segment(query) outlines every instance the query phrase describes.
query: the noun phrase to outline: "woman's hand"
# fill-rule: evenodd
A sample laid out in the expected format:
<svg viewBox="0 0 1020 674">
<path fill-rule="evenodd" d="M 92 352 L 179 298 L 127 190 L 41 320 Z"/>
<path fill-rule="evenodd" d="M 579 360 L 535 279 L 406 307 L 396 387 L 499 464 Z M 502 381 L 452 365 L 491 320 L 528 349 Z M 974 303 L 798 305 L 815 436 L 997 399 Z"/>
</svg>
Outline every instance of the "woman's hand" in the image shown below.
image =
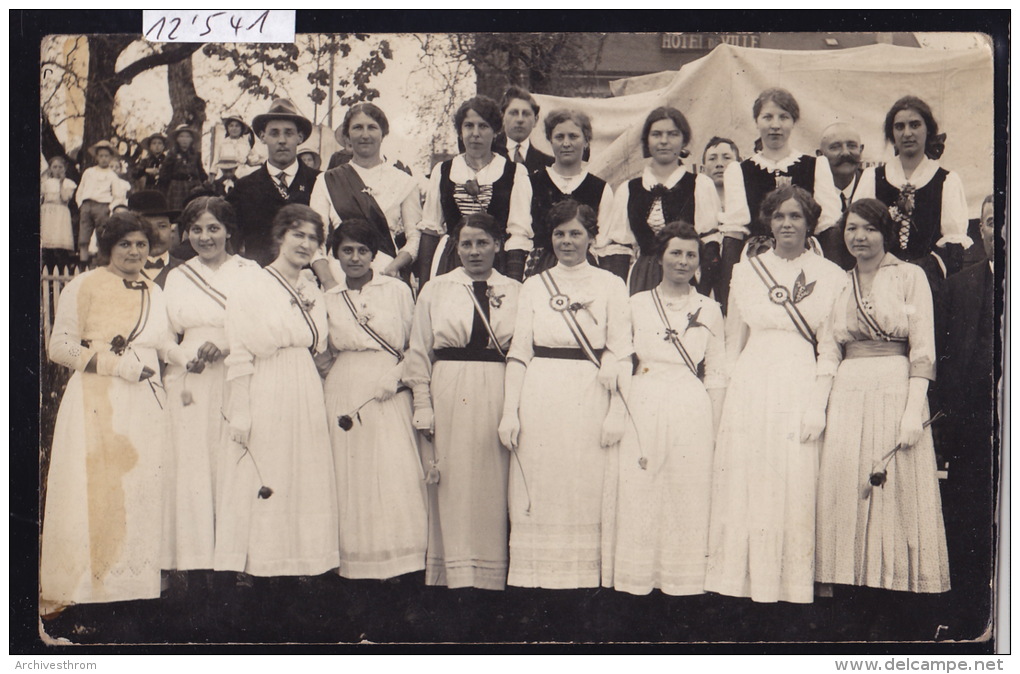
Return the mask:
<svg viewBox="0 0 1020 674">
<path fill-rule="evenodd" d="M 618 390 L 619 368 L 615 359 L 611 357 L 605 357 L 602 361 L 597 377 L 598 382 L 608 391 L 612 392 Z"/>
<path fill-rule="evenodd" d="M 207 341 L 198 348 L 196 358 L 208 363 L 213 363 L 220 359 L 224 356 L 223 352 L 213 343 Z"/>
<path fill-rule="evenodd" d="M 399 386 L 399 380 L 387 373 L 377 381 L 374 391 L 373 396 L 377 401 L 382 402 L 389 400 L 395 395 Z"/>
<path fill-rule="evenodd" d="M 825 428 L 826 424 L 826 413 L 824 407 L 811 406 L 804 414 L 801 425 L 801 442 L 806 443 L 818 440 Z"/>
<path fill-rule="evenodd" d="M 920 414 L 908 408 L 903 414 L 901 418 L 896 448 L 899 450 L 905 450 L 915 445 L 920 441 L 923 431 L 923 422 Z"/>
<path fill-rule="evenodd" d="M 187 372 L 198 374 L 204 371 L 205 365 L 205 361 L 197 357 L 187 363 L 186 368 Z"/>
<path fill-rule="evenodd" d="M 401 268 L 397 265 L 397 261 L 394 260 L 386 266 L 382 273 L 384 275 L 396 278 L 400 278 L 400 274 Z"/>
<path fill-rule="evenodd" d="M 610 412 L 606 417 L 602 425 L 601 434 L 601 443 L 602 447 L 610 447 L 619 443 L 623 436 L 624 430 L 625 415 L 620 413 Z"/>
<path fill-rule="evenodd" d="M 434 433 L 434 410 L 430 407 L 415 408 L 412 423 L 414 428 L 430 436 Z"/>
<path fill-rule="evenodd" d="M 504 447 L 509 450 L 514 450 L 518 447 L 518 443 L 520 430 L 520 423 L 518 414 L 509 414 L 505 413 L 500 422 L 498 429 L 499 438 Z"/>
<path fill-rule="evenodd" d="M 229 436 L 231 441 L 242 446 L 247 446 L 251 428 L 251 422 L 250 415 L 246 414 L 234 414 L 235 418 L 230 420 L 229 425 Z"/>
<path fill-rule="evenodd" d="M 129 382 L 135 383 L 141 381 L 154 375 L 154 371 L 150 368 L 146 367 L 133 353 L 129 353 L 120 357 L 117 362 L 115 375 Z"/>
</svg>

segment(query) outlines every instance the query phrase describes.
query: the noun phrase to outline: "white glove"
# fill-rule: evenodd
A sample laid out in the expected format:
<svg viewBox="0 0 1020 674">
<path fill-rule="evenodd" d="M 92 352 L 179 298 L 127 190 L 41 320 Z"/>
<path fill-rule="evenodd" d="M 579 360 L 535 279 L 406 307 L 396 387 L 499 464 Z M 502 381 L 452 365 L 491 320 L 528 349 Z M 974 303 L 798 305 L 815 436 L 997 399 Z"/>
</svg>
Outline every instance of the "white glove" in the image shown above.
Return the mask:
<svg viewBox="0 0 1020 674">
<path fill-rule="evenodd" d="M 400 383 L 398 379 L 388 373 L 377 381 L 374 391 L 373 396 L 379 402 L 387 401 L 395 395 Z"/>
<path fill-rule="evenodd" d="M 413 421 L 413 425 L 416 430 L 424 431 L 430 433 L 434 433 L 434 410 L 430 407 L 423 407 L 414 410 Z"/>
<path fill-rule="evenodd" d="M 597 377 L 598 382 L 607 390 L 611 392 L 618 389 L 619 367 L 615 359 L 610 357 L 603 358 Z"/>
<path fill-rule="evenodd" d="M 601 443 L 602 447 L 610 447 L 619 443 L 623 436 L 625 423 L 625 415 L 621 414 L 608 414 L 602 424 L 601 435 Z"/>
<path fill-rule="evenodd" d="M 517 449 L 520 430 L 520 423 L 518 414 L 504 414 L 500 422 L 498 429 L 499 438 L 504 447 L 509 450 Z"/>
<path fill-rule="evenodd" d="M 120 357 L 116 369 L 116 375 L 121 378 L 129 382 L 136 383 L 142 379 L 143 370 L 145 366 L 134 354 L 129 352 L 125 355 Z"/>
</svg>

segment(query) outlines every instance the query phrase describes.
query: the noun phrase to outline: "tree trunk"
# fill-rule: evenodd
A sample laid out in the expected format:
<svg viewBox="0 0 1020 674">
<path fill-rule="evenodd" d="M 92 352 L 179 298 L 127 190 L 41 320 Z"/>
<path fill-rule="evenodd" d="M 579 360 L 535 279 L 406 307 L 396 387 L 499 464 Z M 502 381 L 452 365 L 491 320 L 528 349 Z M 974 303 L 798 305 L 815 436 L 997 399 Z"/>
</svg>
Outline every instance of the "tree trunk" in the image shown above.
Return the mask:
<svg viewBox="0 0 1020 674">
<path fill-rule="evenodd" d="M 116 65 L 119 55 L 133 40 L 131 36 L 117 35 L 92 35 L 88 37 L 89 55 L 89 65 L 87 83 L 85 94 L 85 114 L 82 149 L 79 159 L 83 170 L 94 163 L 93 159 L 86 150 L 99 140 L 108 139 L 113 129 L 113 111 L 116 92 L 120 85 L 116 72 Z"/>
<path fill-rule="evenodd" d="M 206 101 L 197 95 L 194 84 L 192 60 L 190 56 L 180 61 L 168 65 L 168 86 L 169 96 L 172 108 L 172 115 L 169 126 L 170 130 L 181 124 L 187 124 L 197 132 L 196 142 L 200 141 L 204 124 L 206 120 Z"/>
</svg>

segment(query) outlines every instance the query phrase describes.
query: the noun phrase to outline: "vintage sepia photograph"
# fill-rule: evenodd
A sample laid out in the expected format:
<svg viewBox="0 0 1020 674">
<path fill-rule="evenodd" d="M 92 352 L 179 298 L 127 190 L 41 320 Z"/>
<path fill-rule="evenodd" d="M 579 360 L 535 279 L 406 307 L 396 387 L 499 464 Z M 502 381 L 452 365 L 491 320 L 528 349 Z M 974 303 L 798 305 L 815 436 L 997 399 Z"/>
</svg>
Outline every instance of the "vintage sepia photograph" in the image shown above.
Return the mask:
<svg viewBox="0 0 1020 674">
<path fill-rule="evenodd" d="M 85 12 L 74 22 L 22 9 L 25 81 L 39 87 L 19 94 L 27 125 L 38 121 L 37 166 L 12 167 L 13 228 L 26 253 L 13 270 L 39 337 L 22 351 L 38 391 L 37 426 L 12 436 L 12 598 L 27 652 L 72 654 L 98 647 L 200 647 L 238 653 L 253 645 L 332 646 L 347 652 L 401 646 L 536 649 L 643 648 L 660 652 L 824 649 L 891 653 L 906 647 L 990 655 L 1000 651 L 999 522 L 1008 145 L 1006 58 L 1008 10 L 946 28 L 949 16 L 918 16 L 915 25 L 820 13 L 793 27 L 726 12 L 660 12 L 628 27 L 622 12 L 572 27 L 565 12 L 546 12 L 549 22 L 498 11 L 504 25 L 438 11 L 396 16 L 272 10 Z M 293 42 L 268 41 L 269 31 L 289 29 Z"/>
</svg>

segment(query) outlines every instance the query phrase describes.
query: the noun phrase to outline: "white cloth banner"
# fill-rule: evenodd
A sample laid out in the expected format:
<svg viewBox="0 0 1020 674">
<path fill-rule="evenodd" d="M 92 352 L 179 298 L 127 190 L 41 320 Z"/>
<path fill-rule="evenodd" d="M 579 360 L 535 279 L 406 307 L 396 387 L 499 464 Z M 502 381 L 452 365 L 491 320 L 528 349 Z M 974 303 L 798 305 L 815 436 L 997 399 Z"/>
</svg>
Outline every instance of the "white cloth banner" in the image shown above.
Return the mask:
<svg viewBox="0 0 1020 674">
<path fill-rule="evenodd" d="M 743 159 L 750 155 L 758 135 L 752 116 L 752 104 L 761 91 L 774 86 L 788 89 L 798 101 L 801 114 L 790 143 L 798 151 L 814 153 L 824 128 L 836 121 L 849 123 L 861 132 L 866 164 L 884 163 L 894 156 L 884 138 L 883 123 L 886 112 L 897 99 L 908 94 L 923 98 L 932 108 L 941 132 L 947 133 L 946 150 L 940 162 L 946 169 L 957 172 L 965 185 L 971 219 L 979 216 L 982 199 L 993 190 L 993 63 L 990 48 L 959 50 L 922 49 L 879 44 L 856 48 L 827 51 L 801 51 L 742 48 L 722 44 L 706 56 L 682 67 L 679 71 L 647 75 L 614 83 L 616 90 L 633 93 L 609 99 L 569 98 L 535 94 L 544 116 L 558 108 L 578 108 L 591 116 L 594 129 L 589 170 L 614 186 L 641 173 L 646 161 L 642 156 L 640 136 L 644 118 L 655 107 L 666 104 L 682 110 L 692 126 L 691 156 L 685 163 L 700 165 L 704 144 L 714 135 L 732 138 L 738 145 Z M 543 124 L 539 123 L 531 139 L 542 151 L 550 151 Z"/>
</svg>

